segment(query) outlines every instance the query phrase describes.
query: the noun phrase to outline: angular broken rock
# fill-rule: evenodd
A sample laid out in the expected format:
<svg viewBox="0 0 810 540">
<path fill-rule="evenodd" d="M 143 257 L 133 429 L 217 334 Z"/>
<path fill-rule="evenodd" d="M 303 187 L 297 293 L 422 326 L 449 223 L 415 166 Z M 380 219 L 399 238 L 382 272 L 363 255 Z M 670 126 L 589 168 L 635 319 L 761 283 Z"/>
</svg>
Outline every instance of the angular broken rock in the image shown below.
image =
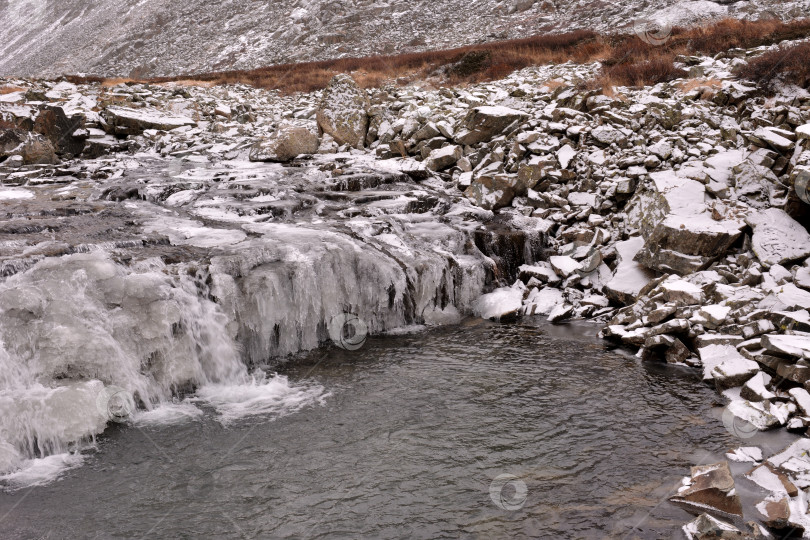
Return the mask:
<svg viewBox="0 0 810 540">
<path fill-rule="evenodd" d="M 62 107 L 52 106 L 44 106 L 37 116 L 34 125 L 34 131 L 49 139 L 58 155 L 69 154 L 73 156 L 79 156 L 84 149 L 87 133 L 85 129 L 85 117 L 81 114 L 74 114 L 68 117 Z"/>
<path fill-rule="evenodd" d="M 155 129 L 165 131 L 169 131 L 184 126 L 193 126 L 197 124 L 189 117 L 170 115 L 154 109 L 137 109 L 115 106 L 111 106 L 101 113 L 106 120 L 105 130 L 109 133 L 116 135 L 137 135 L 148 129 Z"/>
<path fill-rule="evenodd" d="M 319 147 L 319 140 L 317 134 L 305 127 L 287 124 L 282 124 L 274 134 L 256 143 L 251 147 L 249 155 L 250 161 L 260 161 L 287 162 L 303 154 L 313 154 L 317 152 Z"/>
<path fill-rule="evenodd" d="M 757 510 L 764 516 L 763 523 L 771 529 L 780 530 L 792 528 L 790 520 L 791 511 L 788 499 L 784 497 L 777 500 L 765 500 L 756 505 Z"/>
<path fill-rule="evenodd" d="M 369 102 L 365 92 L 359 87 L 351 76 L 344 74 L 334 76 L 323 93 L 316 115 L 318 125 L 323 132 L 331 135 L 340 146 L 346 144 L 361 150 L 364 146 L 369 124 L 368 110 Z"/>
<path fill-rule="evenodd" d="M 775 468 L 771 463 L 767 462 L 756 467 L 746 474 L 746 477 L 753 482 L 777 495 L 787 495 L 792 497 L 798 495 L 798 489 L 790 480 L 787 475 Z"/>
<path fill-rule="evenodd" d="M 810 234 L 783 210 L 776 208 L 771 208 L 750 214 L 745 220 L 754 230 L 752 238 L 752 249 L 761 262 L 767 267 L 777 264 L 781 264 L 810 256 Z"/>
<path fill-rule="evenodd" d="M 481 106 L 470 110 L 462 121 L 461 128 L 456 134 L 455 141 L 463 145 L 472 145 L 490 140 L 501 133 L 514 122 L 524 120 L 529 116 L 525 113 L 505 107 L 499 106 Z"/>
<path fill-rule="evenodd" d="M 801 489 L 810 487 L 810 439 L 806 438 L 801 438 L 792 443 L 781 452 L 768 458 L 767 462 L 771 464 L 779 470 L 787 474 L 791 477 L 791 482 Z"/>
<path fill-rule="evenodd" d="M 34 164 L 58 164 L 59 160 L 55 153 L 55 149 L 49 140 L 38 134 L 15 128 L 0 128 L 0 160 L 12 156 L 21 156 L 23 165 Z"/>
<path fill-rule="evenodd" d="M 786 423 L 788 414 L 787 408 L 783 404 L 779 404 L 767 401 L 759 402 L 752 402 L 741 400 L 734 400 L 728 404 L 726 409 L 728 413 L 761 431 L 772 429 Z"/>
<path fill-rule="evenodd" d="M 719 364 L 712 370 L 711 374 L 717 388 L 721 392 L 729 388 L 741 386 L 759 372 L 759 364 L 754 361 L 746 359 L 740 355 L 739 358 L 731 358 L 724 361 Z"/>
<path fill-rule="evenodd" d="M 548 259 L 552 267 L 557 274 L 564 278 L 569 276 L 582 268 L 581 264 L 569 256 L 553 256 Z"/>
<path fill-rule="evenodd" d="M 432 151 L 424 162 L 426 168 L 432 171 L 438 171 L 443 170 L 453 165 L 463 156 L 462 149 L 460 146 L 450 145 L 443 148 L 437 149 Z"/>
<path fill-rule="evenodd" d="M 655 277 L 655 273 L 645 268 L 633 259 L 645 243 L 642 237 L 634 237 L 616 244 L 617 259 L 618 263 L 613 278 L 604 286 L 604 293 L 613 301 L 625 305 L 633 303 L 642 289 Z"/>
<path fill-rule="evenodd" d="M 712 380 L 714 377 L 714 369 L 725 362 L 733 362 L 746 359 L 738 352 L 737 348 L 731 345 L 715 344 L 711 344 L 699 348 L 698 351 L 703 367 L 704 372 L 703 377 L 704 381 Z"/>
<path fill-rule="evenodd" d="M 638 198 L 640 217 L 640 228 L 645 241 L 644 247 L 634 258 L 649 268 L 683 275 L 703 269 L 726 252 L 742 234 L 746 223 L 731 219 L 716 221 L 705 203 L 705 187 L 695 180 L 679 177 L 672 171 L 652 172 L 653 188 L 650 192 Z"/>
<path fill-rule="evenodd" d="M 533 288 L 525 302 L 527 315 L 549 315 L 556 307 L 564 304 L 565 300 L 563 292 L 558 289 L 549 287 L 545 287 L 541 289 Z"/>
<path fill-rule="evenodd" d="M 761 337 L 760 343 L 766 350 L 777 354 L 795 357 L 799 358 L 810 359 L 810 336 L 792 335 L 769 334 Z"/>
<path fill-rule="evenodd" d="M 699 514 L 704 512 L 726 518 L 741 518 L 743 514 L 741 500 L 735 492 L 734 481 L 726 461 L 718 463 L 709 465 L 692 467 L 691 479 L 680 489 L 677 495 L 673 496 L 669 500 L 691 512 Z"/>
<path fill-rule="evenodd" d="M 484 175 L 476 178 L 465 191 L 464 195 L 468 198 L 476 205 L 487 210 L 495 210 L 509 205 L 513 199 L 516 193 L 516 189 L 517 177 L 513 175 L 501 174 L 491 175 L 493 176 Z"/>
</svg>

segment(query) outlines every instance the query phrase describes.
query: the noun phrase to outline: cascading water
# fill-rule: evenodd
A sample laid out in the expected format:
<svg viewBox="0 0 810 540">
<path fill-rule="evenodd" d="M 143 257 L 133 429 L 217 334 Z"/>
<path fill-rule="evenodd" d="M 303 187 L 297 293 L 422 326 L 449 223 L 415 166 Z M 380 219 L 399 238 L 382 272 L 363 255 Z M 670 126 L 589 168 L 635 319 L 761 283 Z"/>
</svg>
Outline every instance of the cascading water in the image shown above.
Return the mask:
<svg viewBox="0 0 810 540">
<path fill-rule="evenodd" d="M 0 287 L 0 334 L 3 346 L 0 352 L 0 468 L 10 485 L 30 483 L 32 475 L 18 471 L 44 467 L 35 459 L 61 455 L 66 464 L 73 462 L 65 454 L 103 431 L 108 421 L 128 412 L 127 395 L 147 411 L 170 402 L 180 391 L 198 389 L 198 398 L 210 402 L 228 420 L 251 414 L 284 411 L 287 400 L 294 409 L 317 401 L 324 393 L 319 386 L 291 388 L 284 378 L 271 378 L 249 373 L 241 359 L 240 348 L 228 332 L 228 319 L 217 306 L 198 292 L 196 283 L 188 276 L 168 276 L 158 262 L 131 273 L 99 252 L 45 260 L 23 274 L 12 277 Z M 56 471 L 51 463 L 35 481 L 45 480 Z"/>
<path fill-rule="evenodd" d="M 334 338 L 334 322 L 351 313 L 373 335 L 407 327 L 457 322 L 486 288 L 505 284 L 518 265 L 536 258 L 544 236 L 527 217 L 513 216 L 513 223 L 498 223 L 497 232 L 489 235 L 481 225 L 493 216 L 462 201 L 442 200 L 395 173 L 366 171 L 378 191 L 340 192 L 329 176 L 316 169 L 295 170 L 235 162 L 220 170 L 188 170 L 189 190 L 177 192 L 180 181 L 144 172 L 143 200 L 109 203 L 96 198 L 122 186 L 133 193 L 131 177 L 94 188 L 93 203 L 111 208 L 100 220 L 87 214 L 85 205 L 62 220 L 31 229 L 27 242 L 42 249 L 13 255 L 2 262 L 11 274 L 0 286 L 0 483 L 11 488 L 45 482 L 81 462 L 81 450 L 112 421 L 131 418 L 135 425 L 180 421 L 213 410 L 222 425 L 253 415 L 284 415 L 324 401 L 327 389 L 304 381 L 292 385 L 284 376 L 267 376 L 260 368 L 270 360 L 318 347 Z M 36 214 L 38 199 L 32 200 L 33 219 L 48 219 L 53 201 L 46 188 L 42 195 L 45 212 Z M 278 213 L 278 201 L 293 201 L 295 210 Z M 481 238 L 492 236 L 493 248 L 480 250 Z M 56 230 L 58 243 L 43 233 Z"/>
</svg>

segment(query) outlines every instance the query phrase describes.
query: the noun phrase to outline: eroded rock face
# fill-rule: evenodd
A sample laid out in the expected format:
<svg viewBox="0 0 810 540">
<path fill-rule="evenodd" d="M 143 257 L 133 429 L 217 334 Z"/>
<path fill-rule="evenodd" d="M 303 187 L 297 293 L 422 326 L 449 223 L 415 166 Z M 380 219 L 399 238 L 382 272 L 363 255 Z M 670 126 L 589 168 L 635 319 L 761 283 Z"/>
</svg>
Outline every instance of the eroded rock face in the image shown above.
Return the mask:
<svg viewBox="0 0 810 540">
<path fill-rule="evenodd" d="M 340 145 L 347 145 L 359 149 L 364 147 L 369 121 L 368 113 L 369 103 L 364 91 L 360 89 L 352 77 L 343 73 L 334 77 L 324 91 L 316 116 L 318 125 L 323 132 L 330 135 Z"/>
<path fill-rule="evenodd" d="M 264 161 L 287 162 L 303 154 L 313 154 L 319 151 L 319 140 L 317 134 L 308 127 L 286 124 L 279 127 L 277 131 L 271 136 L 254 144 L 251 148 L 249 156 L 250 161 Z"/>
</svg>

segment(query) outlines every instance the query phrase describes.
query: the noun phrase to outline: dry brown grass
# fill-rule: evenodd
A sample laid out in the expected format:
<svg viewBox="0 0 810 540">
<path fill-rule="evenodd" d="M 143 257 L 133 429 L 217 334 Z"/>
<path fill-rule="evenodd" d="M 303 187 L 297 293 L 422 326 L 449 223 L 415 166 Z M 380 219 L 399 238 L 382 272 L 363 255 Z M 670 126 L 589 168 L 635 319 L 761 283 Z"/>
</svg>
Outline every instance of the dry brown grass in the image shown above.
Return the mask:
<svg viewBox="0 0 810 540">
<path fill-rule="evenodd" d="M 128 78 L 121 77 L 119 78 L 112 78 L 106 79 L 101 82 L 101 87 L 106 88 L 111 88 L 119 85 L 131 83 L 137 83 L 136 79 Z"/>
<path fill-rule="evenodd" d="M 11 85 L 2 85 L 4 86 L 0 86 L 0 95 L 3 95 L 26 90 L 23 88 Z"/>
<path fill-rule="evenodd" d="M 205 81 L 189 79 L 183 79 L 165 83 L 160 83 L 159 86 L 176 87 L 199 87 L 210 88 L 217 85 L 217 83 L 213 81 Z"/>
<path fill-rule="evenodd" d="M 756 82 L 764 89 L 773 90 L 780 81 L 794 84 L 804 88 L 810 87 L 810 43 L 805 42 L 791 47 L 782 47 L 750 60 L 747 65 L 738 70 L 738 75 Z"/>
<path fill-rule="evenodd" d="M 438 51 L 278 65 L 252 70 L 229 71 L 147 79 L 141 82 L 158 83 L 187 81 L 212 84 L 243 83 L 288 93 L 314 91 L 324 87 L 336 73 L 352 73 L 362 87 L 370 88 L 392 83 L 440 78 L 448 84 L 460 85 L 499 79 L 527 66 L 572 61 L 580 63 L 602 61 L 605 67 L 597 82 L 610 81 L 610 85 L 647 85 L 682 77 L 686 74 L 675 68 L 673 62 L 677 55 L 702 53 L 711 55 L 734 48 L 747 48 L 810 36 L 810 18 L 785 23 L 778 21 L 742 21 L 727 19 L 703 27 L 688 29 L 674 28 L 668 41 L 658 47 L 646 43 L 633 34 L 610 35 L 606 36 L 583 30 L 561 34 L 545 35 Z M 73 82 L 86 83 L 107 81 L 99 77 L 68 77 Z"/>
</svg>

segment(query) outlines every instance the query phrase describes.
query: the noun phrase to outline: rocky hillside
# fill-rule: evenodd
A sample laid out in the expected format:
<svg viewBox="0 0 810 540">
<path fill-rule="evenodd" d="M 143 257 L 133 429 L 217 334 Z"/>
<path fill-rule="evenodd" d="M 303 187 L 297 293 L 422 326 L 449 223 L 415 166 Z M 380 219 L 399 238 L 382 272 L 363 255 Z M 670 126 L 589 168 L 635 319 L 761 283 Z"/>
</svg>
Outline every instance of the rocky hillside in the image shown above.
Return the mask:
<svg viewBox="0 0 810 540">
<path fill-rule="evenodd" d="M 36 3 L 23 0 L 0 0 L 0 75 L 49 77 L 80 73 L 110 76 L 164 76 L 204 71 L 254 68 L 279 63 L 439 49 L 488 41 L 582 28 L 605 32 L 632 30 L 636 21 L 647 18 L 670 24 L 686 24 L 728 16 L 739 18 L 797 18 L 810 14 L 810 0 L 714 1 L 649 0 L 644 2 L 583 0 L 445 0 L 441 1 L 287 0 L 260 3 L 253 0 L 192 0 L 185 2 L 164 0 L 45 0 Z"/>
</svg>

